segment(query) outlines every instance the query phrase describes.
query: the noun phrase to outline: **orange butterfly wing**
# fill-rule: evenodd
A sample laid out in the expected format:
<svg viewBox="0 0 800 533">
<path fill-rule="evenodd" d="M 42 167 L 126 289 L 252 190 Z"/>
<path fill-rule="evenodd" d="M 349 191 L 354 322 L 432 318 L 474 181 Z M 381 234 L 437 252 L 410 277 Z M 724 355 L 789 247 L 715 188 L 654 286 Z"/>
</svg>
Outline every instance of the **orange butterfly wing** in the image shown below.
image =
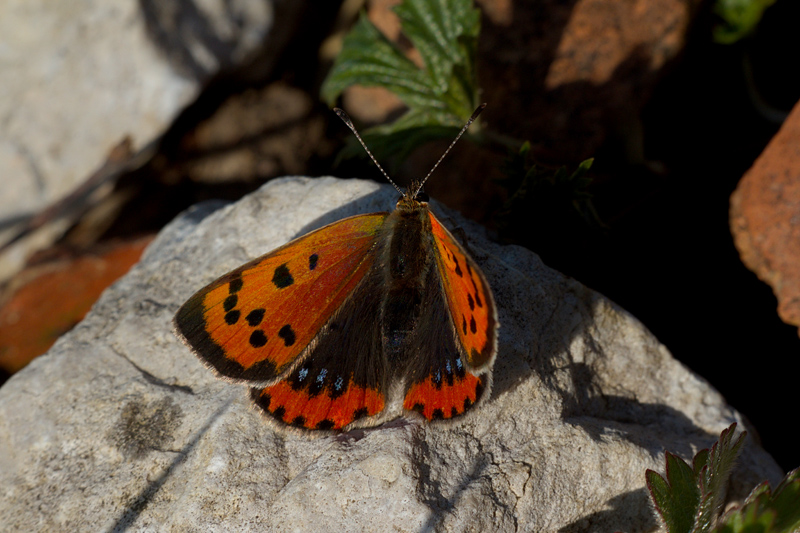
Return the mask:
<svg viewBox="0 0 800 533">
<path fill-rule="evenodd" d="M 462 415 L 482 399 L 490 386 L 491 378 L 488 369 L 496 351 L 496 330 L 498 326 L 492 294 L 482 272 L 452 236 L 426 208 L 431 225 L 431 252 L 436 265 L 425 284 L 427 291 L 424 305 L 425 311 L 421 318 L 416 350 L 425 355 L 413 365 L 403 404 L 404 409 L 416 411 L 429 420 L 448 419 Z M 471 370 L 484 371 L 479 374 Z"/>
<path fill-rule="evenodd" d="M 298 428 L 320 430 L 341 430 L 360 419 L 373 416 L 383 411 L 387 389 L 388 366 L 383 347 L 381 308 L 385 296 L 384 271 L 379 262 L 374 262 L 372 267 L 332 315 L 313 340 L 306 356 L 280 381 L 264 388 L 251 390 L 251 398 L 267 417 Z"/>
<path fill-rule="evenodd" d="M 449 419 L 463 414 L 481 400 L 487 388 L 488 376 L 478 376 L 466 370 L 457 356 L 441 365 L 431 367 L 431 372 L 420 381 L 415 381 L 409 388 L 404 398 L 404 409 L 420 413 L 428 420 Z"/>
<path fill-rule="evenodd" d="M 305 350 L 320 330 L 371 268 L 375 260 L 374 250 L 387 213 L 375 213 L 346 218 L 314 231 L 240 267 L 200 290 L 181 307 L 173 322 L 179 335 L 196 353 L 199 357 L 225 377 L 241 381 L 272 381 L 285 373 Z"/>
<path fill-rule="evenodd" d="M 429 211 L 436 252 L 437 267 L 441 277 L 447 303 L 460 343 L 464 350 L 468 366 L 472 369 L 478 370 L 490 364 L 497 350 L 497 333 L 498 321 L 493 296 L 484 275 L 472 259 L 444 226 Z"/>
</svg>

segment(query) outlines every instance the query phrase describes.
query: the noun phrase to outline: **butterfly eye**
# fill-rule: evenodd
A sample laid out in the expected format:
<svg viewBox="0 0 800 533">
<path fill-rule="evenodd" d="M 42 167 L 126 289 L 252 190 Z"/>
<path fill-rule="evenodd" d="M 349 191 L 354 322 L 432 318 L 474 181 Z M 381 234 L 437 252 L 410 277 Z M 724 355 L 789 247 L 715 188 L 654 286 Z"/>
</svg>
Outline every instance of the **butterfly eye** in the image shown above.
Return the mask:
<svg viewBox="0 0 800 533">
<path fill-rule="evenodd" d="M 419 191 L 416 196 L 415 200 L 419 202 L 428 202 L 430 198 L 428 194 L 423 191 Z"/>
</svg>

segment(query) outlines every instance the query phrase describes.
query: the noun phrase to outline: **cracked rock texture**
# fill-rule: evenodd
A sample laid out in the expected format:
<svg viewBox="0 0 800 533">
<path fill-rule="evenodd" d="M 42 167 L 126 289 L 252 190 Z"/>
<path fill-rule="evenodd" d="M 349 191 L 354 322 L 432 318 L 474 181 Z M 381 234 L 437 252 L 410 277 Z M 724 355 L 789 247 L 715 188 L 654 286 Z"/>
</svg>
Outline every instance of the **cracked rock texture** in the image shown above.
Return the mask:
<svg viewBox="0 0 800 533">
<path fill-rule="evenodd" d="M 164 229 L 137 266 L 105 293 L 82 323 L 0 389 L 0 512 L 5 530 L 42 531 L 186 530 L 209 531 L 346 531 L 646 531 L 658 528 L 645 487 L 645 468 L 663 470 L 663 452 L 668 449 L 686 458 L 712 443 L 723 428 L 742 417 L 707 383 L 687 370 L 633 317 L 600 295 L 546 267 L 532 251 L 490 243 L 482 229 L 441 206 L 432 205 L 447 225 L 463 227 L 475 260 L 481 264 L 495 292 L 501 325 L 492 396 L 462 424 L 432 425 L 401 419 L 381 427 L 338 436 L 309 439 L 294 433 L 275 433 L 248 404 L 247 389 L 215 378 L 171 332 L 171 318 L 181 303 L 200 287 L 242 263 L 308 231 L 348 215 L 391 209 L 398 196 L 393 188 L 359 180 L 288 178 L 274 181 L 233 205 L 198 205 Z M 734 473 L 730 496 L 739 498 L 763 478 L 777 483 L 782 473 L 769 455 L 750 438 Z"/>
</svg>

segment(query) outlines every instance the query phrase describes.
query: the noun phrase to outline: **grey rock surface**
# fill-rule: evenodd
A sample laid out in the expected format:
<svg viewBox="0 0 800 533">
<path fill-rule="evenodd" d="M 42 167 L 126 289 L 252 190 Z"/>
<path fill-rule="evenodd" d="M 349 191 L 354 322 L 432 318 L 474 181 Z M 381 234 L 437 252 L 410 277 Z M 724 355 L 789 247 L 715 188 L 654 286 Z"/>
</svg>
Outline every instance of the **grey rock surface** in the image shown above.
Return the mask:
<svg viewBox="0 0 800 533">
<path fill-rule="evenodd" d="M 0 174 L 3 178 L 3 192 L 0 196 L 0 223 L 34 212 L 67 195 L 102 166 L 112 148 L 130 137 L 135 152 L 160 136 L 182 109 L 198 95 L 205 81 L 221 69 L 235 66 L 263 47 L 264 37 L 273 26 L 273 2 L 240 0 L 171 0 L 163 2 L 148 0 L 87 0 L 69 3 L 58 0 L 11 0 L 0 3 Z M 0 262 L 0 271 L 15 271 L 26 257 L 24 250 Z"/>
<path fill-rule="evenodd" d="M 711 386 L 679 364 L 639 321 L 597 293 L 545 266 L 532 251 L 490 243 L 483 229 L 441 206 L 432 206 L 446 225 L 463 227 L 474 258 L 481 265 L 496 295 L 501 329 L 492 396 L 461 424 L 440 425 L 400 419 L 381 427 L 333 437 L 312 438 L 274 431 L 248 403 L 248 389 L 218 379 L 171 333 L 171 316 L 194 291 L 240 264 L 311 230 L 348 215 L 391 209 L 399 194 L 392 188 L 361 180 L 287 178 L 273 181 L 233 205 L 205 204 L 194 208 L 165 228 L 138 265 L 104 294 L 84 321 L 0 389 L 0 514 L 5 529 L 15 531 L 425 531 L 649 531 L 659 528 L 645 490 L 645 468 L 663 471 L 663 452 L 668 449 L 686 458 L 711 443 L 731 421 L 747 425 Z M 767 453 L 749 438 L 731 484 L 731 496 L 740 496 L 762 479 L 778 482 L 782 472 Z"/>
</svg>

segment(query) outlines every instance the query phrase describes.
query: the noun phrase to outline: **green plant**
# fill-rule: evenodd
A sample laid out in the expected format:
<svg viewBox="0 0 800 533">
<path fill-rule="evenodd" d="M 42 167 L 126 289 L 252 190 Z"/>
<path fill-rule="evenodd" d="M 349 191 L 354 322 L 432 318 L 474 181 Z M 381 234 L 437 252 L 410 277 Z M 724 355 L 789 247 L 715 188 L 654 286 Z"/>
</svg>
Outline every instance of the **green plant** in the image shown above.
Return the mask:
<svg viewBox="0 0 800 533">
<path fill-rule="evenodd" d="M 561 232 L 576 235 L 587 230 L 596 231 L 605 227 L 594 208 L 591 188 L 593 181 L 588 172 L 593 163 L 593 159 L 584 160 L 572 173 L 563 166 L 557 169 L 545 168 L 532 162 L 530 144 L 526 142 L 516 151 L 511 151 L 502 168 L 504 177 L 498 184 L 507 190 L 508 198 L 494 216 L 496 225 L 504 239 L 520 243 L 533 249 L 551 249 L 551 240 L 556 234 L 551 228 L 559 228 Z M 563 233 L 558 233 L 558 238 L 562 238 Z"/>
<path fill-rule="evenodd" d="M 720 438 L 711 448 L 698 451 L 690 466 L 680 458 L 670 453 L 666 452 L 666 478 L 651 470 L 646 471 L 646 482 L 653 501 L 669 533 L 709 532 L 726 533 L 791 533 L 800 529 L 800 469 L 790 472 L 772 493 L 767 482 L 757 485 L 742 505 L 719 517 L 731 469 L 742 446 L 746 431 L 734 440 L 735 423 L 721 433 Z"/>
<path fill-rule="evenodd" d="M 731 44 L 750 34 L 755 29 L 762 17 L 764 11 L 777 0 L 717 0 L 714 6 L 714 13 L 722 19 L 722 23 L 713 28 L 713 37 L 716 42 L 723 44 Z"/>
<path fill-rule="evenodd" d="M 452 138 L 479 103 L 475 65 L 478 35 L 480 30 L 480 14 L 470 0 L 406 0 L 394 9 L 401 20 L 403 32 L 418 51 L 425 65 L 420 68 L 378 30 L 363 13 L 354 27 L 345 37 L 342 48 L 321 88 L 322 98 L 331 106 L 345 88 L 355 84 L 384 87 L 398 96 L 408 106 L 408 111 L 393 123 L 372 128 L 363 132 L 364 139 L 379 159 L 390 153 L 402 157 L 421 144 L 437 138 Z M 474 124 L 471 132 L 478 130 Z"/>
</svg>

